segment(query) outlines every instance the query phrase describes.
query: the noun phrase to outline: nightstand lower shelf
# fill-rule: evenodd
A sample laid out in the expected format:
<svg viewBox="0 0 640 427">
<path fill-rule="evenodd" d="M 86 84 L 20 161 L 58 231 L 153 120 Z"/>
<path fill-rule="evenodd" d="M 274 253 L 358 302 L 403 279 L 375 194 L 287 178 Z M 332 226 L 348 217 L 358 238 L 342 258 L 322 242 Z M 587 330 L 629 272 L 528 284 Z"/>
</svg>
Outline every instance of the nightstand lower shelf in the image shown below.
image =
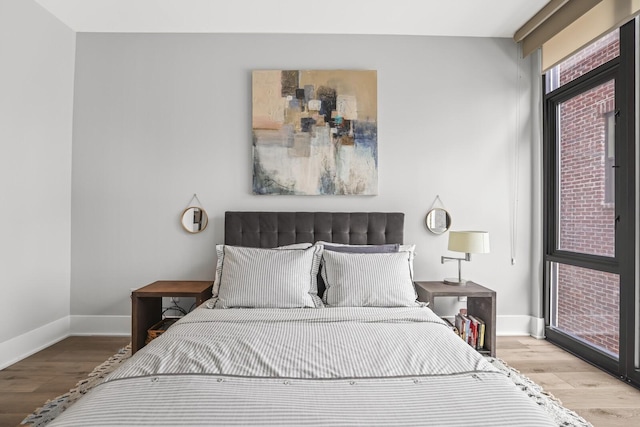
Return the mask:
<svg viewBox="0 0 640 427">
<path fill-rule="evenodd" d="M 485 348 L 478 352 L 495 357 L 496 355 L 496 292 L 479 284 L 473 282 L 469 282 L 464 286 L 458 286 L 448 285 L 443 282 L 431 281 L 416 281 L 415 285 L 418 296 L 418 300 L 429 303 L 429 307 L 433 310 L 436 297 L 456 297 L 467 296 L 467 313 L 480 317 L 485 323 L 486 327 L 485 334 Z"/>
</svg>

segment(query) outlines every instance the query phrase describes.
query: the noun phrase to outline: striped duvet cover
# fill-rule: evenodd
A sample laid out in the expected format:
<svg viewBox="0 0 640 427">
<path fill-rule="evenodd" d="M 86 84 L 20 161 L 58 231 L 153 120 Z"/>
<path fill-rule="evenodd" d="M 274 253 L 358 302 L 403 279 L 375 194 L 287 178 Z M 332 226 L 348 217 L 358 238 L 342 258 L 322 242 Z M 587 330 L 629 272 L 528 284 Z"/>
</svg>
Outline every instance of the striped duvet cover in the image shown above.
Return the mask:
<svg viewBox="0 0 640 427">
<path fill-rule="evenodd" d="M 427 307 L 375 308 L 269 309 L 207 309 L 203 305 L 175 324 L 161 336 L 149 344 L 53 422 L 52 426 L 142 425 L 156 426 L 219 425 L 223 426 L 260 425 L 282 426 L 353 425 L 369 426 L 408 425 L 452 426 L 556 426 L 551 419 L 507 378 L 461 340 Z"/>
</svg>

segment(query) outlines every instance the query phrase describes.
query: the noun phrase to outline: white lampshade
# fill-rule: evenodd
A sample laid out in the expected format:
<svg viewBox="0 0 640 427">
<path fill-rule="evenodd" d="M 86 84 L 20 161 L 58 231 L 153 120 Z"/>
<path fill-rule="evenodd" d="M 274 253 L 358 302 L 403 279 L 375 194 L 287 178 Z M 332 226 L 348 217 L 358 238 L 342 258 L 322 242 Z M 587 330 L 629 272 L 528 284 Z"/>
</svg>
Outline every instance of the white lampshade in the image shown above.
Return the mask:
<svg viewBox="0 0 640 427">
<path fill-rule="evenodd" d="M 449 231 L 448 250 L 457 252 L 472 253 L 490 253 L 489 233 L 484 231 Z"/>
</svg>

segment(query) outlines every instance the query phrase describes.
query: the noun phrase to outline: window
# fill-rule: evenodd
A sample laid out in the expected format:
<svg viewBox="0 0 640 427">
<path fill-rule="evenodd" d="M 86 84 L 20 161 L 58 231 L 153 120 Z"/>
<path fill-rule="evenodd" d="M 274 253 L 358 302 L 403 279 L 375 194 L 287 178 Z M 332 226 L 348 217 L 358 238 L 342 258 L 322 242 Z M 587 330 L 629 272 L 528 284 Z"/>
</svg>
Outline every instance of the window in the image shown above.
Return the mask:
<svg viewBox="0 0 640 427">
<path fill-rule="evenodd" d="M 613 373 L 640 385 L 640 373 L 635 366 L 636 319 L 635 250 L 636 197 L 635 186 L 635 86 L 636 22 L 631 22 L 608 34 L 549 71 L 544 78 L 544 204 L 545 208 L 544 243 L 546 335 L 548 339 Z"/>
</svg>

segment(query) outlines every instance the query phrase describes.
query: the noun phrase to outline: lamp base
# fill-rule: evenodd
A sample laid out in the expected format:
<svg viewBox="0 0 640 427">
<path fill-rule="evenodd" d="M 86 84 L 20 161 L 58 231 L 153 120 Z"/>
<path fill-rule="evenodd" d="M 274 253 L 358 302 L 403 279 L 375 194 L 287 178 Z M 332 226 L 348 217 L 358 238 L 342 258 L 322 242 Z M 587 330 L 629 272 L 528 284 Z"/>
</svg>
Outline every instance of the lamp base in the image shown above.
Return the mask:
<svg viewBox="0 0 640 427">
<path fill-rule="evenodd" d="M 465 279 L 451 278 L 445 278 L 443 281 L 445 284 L 455 286 L 465 286 L 467 282 L 467 280 Z"/>
</svg>

